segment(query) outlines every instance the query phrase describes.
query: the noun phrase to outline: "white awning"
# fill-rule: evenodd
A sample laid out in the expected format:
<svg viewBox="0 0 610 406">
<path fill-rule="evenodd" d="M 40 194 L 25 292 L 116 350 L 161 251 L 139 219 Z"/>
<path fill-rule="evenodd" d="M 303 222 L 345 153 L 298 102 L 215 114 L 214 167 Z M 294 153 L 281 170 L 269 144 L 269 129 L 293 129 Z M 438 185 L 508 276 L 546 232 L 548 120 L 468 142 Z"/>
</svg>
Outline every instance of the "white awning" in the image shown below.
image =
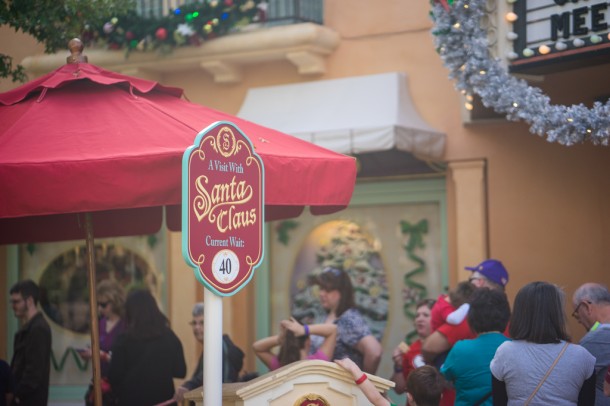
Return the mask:
<svg viewBox="0 0 610 406">
<path fill-rule="evenodd" d="M 237 116 L 284 132 L 334 151 L 346 154 L 359 154 L 397 149 L 410 153 L 422 160 L 437 160 L 442 157 L 446 135 L 431 128 L 417 113 L 409 95 L 405 73 L 388 73 L 250 89 Z"/>
</svg>

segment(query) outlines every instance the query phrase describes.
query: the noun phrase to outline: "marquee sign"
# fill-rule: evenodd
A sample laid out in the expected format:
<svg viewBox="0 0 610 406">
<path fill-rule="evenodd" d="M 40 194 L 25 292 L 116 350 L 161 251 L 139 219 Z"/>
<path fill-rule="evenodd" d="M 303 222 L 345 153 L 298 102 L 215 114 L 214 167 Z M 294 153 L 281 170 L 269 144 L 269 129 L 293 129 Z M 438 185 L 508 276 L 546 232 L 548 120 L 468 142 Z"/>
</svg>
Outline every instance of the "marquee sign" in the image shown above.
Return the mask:
<svg viewBox="0 0 610 406">
<path fill-rule="evenodd" d="M 610 8 L 607 1 L 597 0 L 518 0 L 514 2 L 514 11 L 516 15 L 514 25 L 515 34 L 513 63 L 524 63 L 533 62 L 537 60 L 581 54 L 585 52 L 596 52 L 605 51 L 610 43 L 608 24 L 610 20 Z"/>
<path fill-rule="evenodd" d="M 183 191 L 182 202 L 182 251 L 186 262 L 195 269 L 196 278 L 217 295 L 228 296 L 235 294 L 252 278 L 254 270 L 263 259 L 264 187 L 264 167 L 261 158 L 256 154 L 250 141 L 233 123 L 218 121 L 197 134 L 194 145 L 188 148 L 183 155 L 182 172 Z"/>
</svg>

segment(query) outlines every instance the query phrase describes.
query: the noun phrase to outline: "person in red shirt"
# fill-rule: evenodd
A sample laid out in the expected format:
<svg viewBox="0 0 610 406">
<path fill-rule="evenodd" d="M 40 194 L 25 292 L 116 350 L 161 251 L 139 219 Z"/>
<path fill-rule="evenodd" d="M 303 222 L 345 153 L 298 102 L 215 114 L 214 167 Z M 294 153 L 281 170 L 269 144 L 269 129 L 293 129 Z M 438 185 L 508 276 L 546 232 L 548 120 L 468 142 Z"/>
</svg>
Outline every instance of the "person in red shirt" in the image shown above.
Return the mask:
<svg viewBox="0 0 610 406">
<path fill-rule="evenodd" d="M 419 302 L 416 306 L 415 329 L 419 338 L 409 346 L 402 342 L 393 350 L 394 373 L 391 379 L 396 383 L 394 390 L 399 394 L 406 392 L 406 381 L 410 373 L 418 367 L 426 365 L 421 354 L 422 342 L 430 335 L 431 331 L 430 321 L 431 319 L 431 310 L 435 302 L 433 299 L 426 299 Z"/>
<path fill-rule="evenodd" d="M 442 325 L 426 339 L 422 349 L 422 352 L 427 363 L 433 364 L 436 357 L 450 350 L 457 341 L 464 339 L 471 339 L 475 337 L 469 327 L 466 318 L 459 325 L 453 325 L 446 323 Z M 493 259 L 488 259 L 474 267 L 466 267 L 465 269 L 473 272 L 468 281 L 478 288 L 485 287 L 492 289 L 498 289 L 504 291 L 505 287 L 509 280 L 508 273 L 501 261 Z"/>
</svg>

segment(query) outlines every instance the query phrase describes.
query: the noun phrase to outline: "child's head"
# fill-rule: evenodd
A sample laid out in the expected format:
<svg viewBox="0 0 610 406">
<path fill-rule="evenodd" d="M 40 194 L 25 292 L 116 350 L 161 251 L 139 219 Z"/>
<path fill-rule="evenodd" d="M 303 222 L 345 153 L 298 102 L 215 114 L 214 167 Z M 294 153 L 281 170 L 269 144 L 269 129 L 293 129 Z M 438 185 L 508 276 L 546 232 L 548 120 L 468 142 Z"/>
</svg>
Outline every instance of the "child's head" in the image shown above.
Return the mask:
<svg viewBox="0 0 610 406">
<path fill-rule="evenodd" d="M 308 338 L 307 336 L 296 337 L 294 333 L 281 325 L 280 336 L 280 349 L 278 355 L 278 360 L 281 366 L 287 365 L 293 362 L 299 361 L 301 358 L 300 350 L 304 349 Z"/>
<path fill-rule="evenodd" d="M 414 369 L 409 375 L 406 382 L 406 388 L 409 405 L 422 406 L 438 406 L 440 402 L 441 397 L 444 386 L 444 382 L 443 378 L 437 369 L 428 365 Z"/>
<path fill-rule="evenodd" d="M 455 289 L 451 290 L 449 293 L 450 302 L 453 307 L 457 309 L 459 307 L 463 304 L 469 302 L 469 298 L 476 289 L 476 287 L 471 283 L 467 281 L 463 281 L 458 284 Z"/>
</svg>

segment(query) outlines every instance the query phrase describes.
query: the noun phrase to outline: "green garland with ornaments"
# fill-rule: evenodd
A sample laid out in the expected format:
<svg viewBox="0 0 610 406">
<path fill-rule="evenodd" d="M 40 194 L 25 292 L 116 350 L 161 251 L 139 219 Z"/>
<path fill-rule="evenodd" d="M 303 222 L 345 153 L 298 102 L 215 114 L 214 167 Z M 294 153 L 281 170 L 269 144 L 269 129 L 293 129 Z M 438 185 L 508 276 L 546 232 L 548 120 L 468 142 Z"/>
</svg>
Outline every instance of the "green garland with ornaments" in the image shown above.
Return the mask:
<svg viewBox="0 0 610 406">
<path fill-rule="evenodd" d="M 516 121 L 522 120 L 528 123 L 532 133 L 546 137 L 546 141 L 559 143 L 568 146 L 585 142 L 607 146 L 610 138 L 610 100 L 605 103 L 595 102 L 590 108 L 582 104 L 568 106 L 551 104 L 550 98 L 538 88 L 530 86 L 523 80 L 510 75 L 499 61 L 490 55 L 486 29 L 482 28 L 481 21 L 486 15 L 486 0 L 433 0 L 432 5 L 433 31 L 436 47 L 445 65 L 450 71 L 449 77 L 456 81 L 456 88 L 461 91 L 468 97 L 475 93 L 480 97 L 483 105 L 505 115 L 509 120 Z M 506 0 L 510 3 L 523 0 Z"/>
<path fill-rule="evenodd" d="M 156 50 L 167 51 L 179 46 L 197 46 L 208 40 L 224 35 L 254 22 L 263 21 L 265 17 L 266 4 L 261 0 L 208 0 L 202 2 L 186 4 L 175 9 L 171 9 L 167 16 L 158 18 L 152 17 L 148 18 L 139 15 L 134 11 L 130 11 L 122 15 L 112 16 L 101 26 L 85 26 L 81 38 L 85 44 L 117 50 L 122 49 L 127 52 Z"/>
</svg>

